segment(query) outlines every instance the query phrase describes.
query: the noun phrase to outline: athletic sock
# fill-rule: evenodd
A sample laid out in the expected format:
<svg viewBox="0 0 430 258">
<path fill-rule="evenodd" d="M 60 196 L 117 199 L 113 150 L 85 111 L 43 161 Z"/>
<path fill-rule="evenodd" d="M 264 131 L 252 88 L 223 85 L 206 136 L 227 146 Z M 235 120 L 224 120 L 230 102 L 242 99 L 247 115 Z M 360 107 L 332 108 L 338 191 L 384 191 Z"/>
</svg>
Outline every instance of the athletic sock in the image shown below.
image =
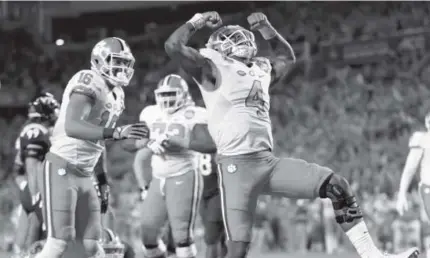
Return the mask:
<svg viewBox="0 0 430 258">
<path fill-rule="evenodd" d="M 381 257 L 383 256 L 379 249 L 375 245 L 369 233 L 366 225 L 363 220 L 356 225 L 352 228 L 346 232 L 346 234 L 354 246 L 361 258 L 370 258 Z"/>
</svg>

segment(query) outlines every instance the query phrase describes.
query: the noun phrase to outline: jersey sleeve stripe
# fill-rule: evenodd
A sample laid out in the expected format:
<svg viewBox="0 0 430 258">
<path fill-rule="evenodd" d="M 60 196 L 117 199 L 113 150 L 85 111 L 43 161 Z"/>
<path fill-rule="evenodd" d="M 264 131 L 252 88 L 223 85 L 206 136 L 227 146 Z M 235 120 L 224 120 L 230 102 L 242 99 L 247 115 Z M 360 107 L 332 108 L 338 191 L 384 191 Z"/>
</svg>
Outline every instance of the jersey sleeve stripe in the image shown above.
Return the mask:
<svg viewBox="0 0 430 258">
<path fill-rule="evenodd" d="M 94 90 L 82 85 L 79 85 L 72 89 L 70 96 L 75 93 L 78 94 L 84 95 L 90 98 L 92 102 L 96 102 L 95 101 L 97 97 L 97 93 Z"/>
<path fill-rule="evenodd" d="M 28 144 L 26 147 L 26 149 L 39 149 L 37 150 L 43 149 L 43 147 L 39 145 L 35 144 Z"/>
</svg>

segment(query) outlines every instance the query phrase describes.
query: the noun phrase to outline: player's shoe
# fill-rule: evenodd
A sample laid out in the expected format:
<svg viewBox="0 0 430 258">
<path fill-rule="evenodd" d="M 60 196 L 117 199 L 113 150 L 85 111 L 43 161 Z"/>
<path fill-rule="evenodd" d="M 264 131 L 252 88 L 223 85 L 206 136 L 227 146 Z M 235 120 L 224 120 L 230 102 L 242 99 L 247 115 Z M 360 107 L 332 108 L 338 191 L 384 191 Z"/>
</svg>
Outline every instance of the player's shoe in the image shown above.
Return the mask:
<svg viewBox="0 0 430 258">
<path fill-rule="evenodd" d="M 418 258 L 419 253 L 420 253 L 418 249 L 414 247 L 415 248 L 410 248 L 405 251 L 398 254 L 388 254 L 384 253 L 383 258 Z"/>
</svg>

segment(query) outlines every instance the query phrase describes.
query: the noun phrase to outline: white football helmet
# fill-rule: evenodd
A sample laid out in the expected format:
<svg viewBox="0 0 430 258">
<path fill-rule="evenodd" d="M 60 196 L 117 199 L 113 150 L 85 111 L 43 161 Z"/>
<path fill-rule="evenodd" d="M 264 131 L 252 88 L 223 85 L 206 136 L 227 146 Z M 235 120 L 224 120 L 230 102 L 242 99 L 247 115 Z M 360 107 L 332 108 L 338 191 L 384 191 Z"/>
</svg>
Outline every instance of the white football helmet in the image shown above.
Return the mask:
<svg viewBox="0 0 430 258">
<path fill-rule="evenodd" d="M 210 37 L 206 45 L 207 48 L 213 49 L 229 57 L 237 57 L 245 59 L 250 59 L 254 57 L 257 53 L 257 46 L 255 42 L 255 38 L 254 34 L 250 31 L 240 26 L 236 25 L 227 25 L 229 26 L 224 26 L 215 31 Z"/>
<path fill-rule="evenodd" d="M 115 37 L 109 37 L 111 38 L 106 38 L 97 43 L 94 47 L 91 54 L 91 68 L 102 76 L 114 86 L 127 86 L 130 82 L 134 73 L 133 67 L 135 62 L 135 59 L 127 43 L 122 39 Z"/>
<path fill-rule="evenodd" d="M 160 109 L 169 113 L 173 113 L 182 107 L 188 104 L 191 104 L 192 102 L 191 96 L 189 95 L 188 86 L 187 82 L 180 76 L 175 74 L 170 74 L 162 79 L 158 84 L 157 89 L 154 91 L 155 95 L 156 102 Z"/>
</svg>

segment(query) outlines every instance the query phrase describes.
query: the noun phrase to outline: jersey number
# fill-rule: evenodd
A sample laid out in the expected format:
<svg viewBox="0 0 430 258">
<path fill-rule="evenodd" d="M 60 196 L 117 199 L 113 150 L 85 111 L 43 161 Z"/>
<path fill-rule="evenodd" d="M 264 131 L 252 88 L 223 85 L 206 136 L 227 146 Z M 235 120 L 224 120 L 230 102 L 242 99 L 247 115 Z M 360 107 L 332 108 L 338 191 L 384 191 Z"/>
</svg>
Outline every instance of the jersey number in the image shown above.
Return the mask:
<svg viewBox="0 0 430 258">
<path fill-rule="evenodd" d="M 265 109 L 266 103 L 263 98 L 263 90 L 261 84 L 261 82 L 257 80 L 254 80 L 252 87 L 246 99 L 245 100 L 245 105 L 248 107 L 253 107 L 257 108 L 257 114 L 261 114 L 261 113 L 266 111 Z"/>
<path fill-rule="evenodd" d="M 198 162 L 198 167 L 200 171 L 203 176 L 207 176 L 211 174 L 212 174 L 212 155 L 208 154 L 201 154 L 203 155 L 199 155 Z"/>
<path fill-rule="evenodd" d="M 26 134 L 28 139 L 37 138 L 39 136 L 40 132 L 40 130 L 36 128 L 32 128 L 32 129 L 27 130 L 25 134 Z"/>
<path fill-rule="evenodd" d="M 89 85 L 91 82 L 93 78 L 93 75 L 89 73 L 81 73 L 79 77 L 78 82 L 83 84 L 85 85 Z"/>
<path fill-rule="evenodd" d="M 162 123 L 154 123 L 153 126 L 153 130 L 156 135 L 160 135 L 164 133 L 170 133 L 177 136 L 181 137 L 185 137 L 186 131 L 185 127 L 183 125 L 175 123 L 170 124 Z"/>
<path fill-rule="evenodd" d="M 119 117 L 120 116 L 115 115 L 111 116 L 110 112 L 106 110 L 106 111 L 103 112 L 101 116 L 101 121 L 99 125 L 106 128 L 114 128 L 116 124 Z"/>
</svg>

